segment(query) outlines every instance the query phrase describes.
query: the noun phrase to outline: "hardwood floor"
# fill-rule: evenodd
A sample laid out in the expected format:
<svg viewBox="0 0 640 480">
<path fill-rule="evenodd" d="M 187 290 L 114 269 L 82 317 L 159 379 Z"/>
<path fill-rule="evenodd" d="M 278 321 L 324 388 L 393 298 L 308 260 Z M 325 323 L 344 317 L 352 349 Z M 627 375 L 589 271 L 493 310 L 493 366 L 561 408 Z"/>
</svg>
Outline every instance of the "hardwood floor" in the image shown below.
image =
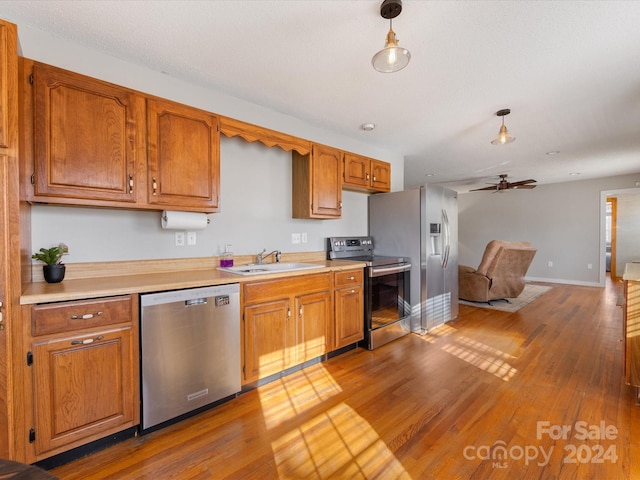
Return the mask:
<svg viewBox="0 0 640 480">
<path fill-rule="evenodd" d="M 633 479 L 640 478 L 640 407 L 635 406 L 633 389 L 623 383 L 621 307 L 615 307 L 619 286 L 609 283 L 606 289 L 555 284 L 552 289 L 515 314 L 461 305 L 459 318 L 425 336 L 409 335 L 373 351 L 357 349 L 245 394 L 221 406 L 154 433 L 129 440 L 51 471 L 62 479 L 365 479 Z"/>
</svg>

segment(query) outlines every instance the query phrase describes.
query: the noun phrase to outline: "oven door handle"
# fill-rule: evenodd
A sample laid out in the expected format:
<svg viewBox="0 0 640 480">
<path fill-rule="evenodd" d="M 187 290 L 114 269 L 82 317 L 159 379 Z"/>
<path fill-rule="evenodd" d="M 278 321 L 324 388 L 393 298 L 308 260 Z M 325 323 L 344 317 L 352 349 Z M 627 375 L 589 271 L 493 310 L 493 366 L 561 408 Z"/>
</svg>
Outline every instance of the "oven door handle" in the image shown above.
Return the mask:
<svg viewBox="0 0 640 480">
<path fill-rule="evenodd" d="M 371 267 L 369 270 L 369 277 L 378 277 L 384 275 L 402 272 L 406 271 L 411 269 L 411 264 L 403 264 L 399 265 L 390 267 Z"/>
</svg>

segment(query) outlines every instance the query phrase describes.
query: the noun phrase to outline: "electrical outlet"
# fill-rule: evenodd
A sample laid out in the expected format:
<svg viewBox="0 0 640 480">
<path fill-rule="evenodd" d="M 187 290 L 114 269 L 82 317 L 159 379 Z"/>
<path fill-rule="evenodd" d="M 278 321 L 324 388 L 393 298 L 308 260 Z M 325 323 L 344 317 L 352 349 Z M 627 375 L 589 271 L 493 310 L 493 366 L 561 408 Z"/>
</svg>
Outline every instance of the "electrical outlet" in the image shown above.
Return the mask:
<svg viewBox="0 0 640 480">
<path fill-rule="evenodd" d="M 306 244 L 307 242 L 307 234 L 308 233 L 304 232 L 302 233 L 301 234 L 301 243 Z"/>
<path fill-rule="evenodd" d="M 553 261 L 548 261 L 548 267 L 553 267 Z"/>
<path fill-rule="evenodd" d="M 590 271 L 593 267 L 593 266 L 590 262 L 587 266 L 587 267 Z"/>
<path fill-rule="evenodd" d="M 184 246 L 185 244 L 185 236 L 184 232 L 175 232 L 175 245 L 178 246 Z"/>
<path fill-rule="evenodd" d="M 187 232 L 187 245 L 196 245 L 196 232 Z"/>
<path fill-rule="evenodd" d="M 292 233 L 291 238 L 291 243 L 294 244 L 300 244 L 301 240 L 300 235 L 300 233 Z"/>
</svg>

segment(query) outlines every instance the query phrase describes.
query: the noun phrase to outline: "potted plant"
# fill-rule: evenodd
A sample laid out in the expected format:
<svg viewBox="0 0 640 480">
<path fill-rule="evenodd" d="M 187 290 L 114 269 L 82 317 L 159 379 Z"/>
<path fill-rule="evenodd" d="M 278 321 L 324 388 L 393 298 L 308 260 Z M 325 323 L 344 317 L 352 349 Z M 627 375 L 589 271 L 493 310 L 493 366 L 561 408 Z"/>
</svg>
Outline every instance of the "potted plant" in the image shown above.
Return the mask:
<svg viewBox="0 0 640 480">
<path fill-rule="evenodd" d="M 42 248 L 37 252 L 32 255 L 32 258 L 44 262 L 43 271 L 45 280 L 49 283 L 59 283 L 64 279 L 66 267 L 62 262 L 62 256 L 68 253 L 68 247 L 63 242 L 58 245 L 47 249 Z"/>
</svg>

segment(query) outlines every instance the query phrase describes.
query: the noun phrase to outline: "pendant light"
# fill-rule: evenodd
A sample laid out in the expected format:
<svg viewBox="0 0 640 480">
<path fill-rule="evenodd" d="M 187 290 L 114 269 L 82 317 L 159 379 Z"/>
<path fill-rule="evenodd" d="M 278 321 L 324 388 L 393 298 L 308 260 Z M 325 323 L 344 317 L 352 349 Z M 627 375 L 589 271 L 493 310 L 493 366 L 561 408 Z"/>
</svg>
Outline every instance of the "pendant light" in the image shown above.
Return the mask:
<svg viewBox="0 0 640 480">
<path fill-rule="evenodd" d="M 402 10 L 402 0 L 384 0 L 380 8 L 380 15 L 384 18 L 390 20 L 390 28 L 386 37 L 385 48 L 381 50 L 372 57 L 372 64 L 375 70 L 382 73 L 392 73 L 400 70 L 407 66 L 410 60 L 411 56 L 410 52 L 406 49 L 398 46 L 398 41 L 395 33 L 392 28 L 392 19 L 398 16 Z"/>
<path fill-rule="evenodd" d="M 498 136 L 493 140 L 492 139 L 491 144 L 496 145 L 501 145 L 511 143 L 515 141 L 515 137 L 510 136 L 504 122 L 504 116 L 510 114 L 510 109 L 503 109 L 496 112 L 496 116 L 502 117 L 502 124 L 500 128 Z"/>
</svg>

